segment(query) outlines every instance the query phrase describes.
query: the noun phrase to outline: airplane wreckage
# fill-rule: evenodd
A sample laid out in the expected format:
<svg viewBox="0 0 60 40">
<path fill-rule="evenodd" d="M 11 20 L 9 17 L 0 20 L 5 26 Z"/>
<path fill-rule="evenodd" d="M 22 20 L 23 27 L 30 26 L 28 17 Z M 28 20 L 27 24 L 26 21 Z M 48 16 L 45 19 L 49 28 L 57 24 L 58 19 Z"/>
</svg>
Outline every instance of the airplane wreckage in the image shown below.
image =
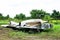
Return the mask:
<svg viewBox="0 0 60 40">
<path fill-rule="evenodd" d="M 14 27 L 19 29 L 23 28 L 36 29 L 51 29 L 52 28 L 52 24 L 51 24 L 46 21 L 44 21 L 40 19 L 28 19 L 30 20 L 26 20 L 18 23 L 11 21 L 10 21 L 8 25 L 2 25 L 0 26 L 7 27 Z"/>
</svg>

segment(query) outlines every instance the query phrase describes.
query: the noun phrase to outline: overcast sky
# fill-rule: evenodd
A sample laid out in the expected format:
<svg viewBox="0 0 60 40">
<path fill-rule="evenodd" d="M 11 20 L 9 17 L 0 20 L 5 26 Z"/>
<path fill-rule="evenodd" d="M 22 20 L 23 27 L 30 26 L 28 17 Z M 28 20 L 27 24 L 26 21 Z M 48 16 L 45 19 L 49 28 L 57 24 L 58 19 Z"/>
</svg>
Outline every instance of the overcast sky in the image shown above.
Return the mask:
<svg viewBox="0 0 60 40">
<path fill-rule="evenodd" d="M 32 9 L 43 9 L 43 10 L 48 12 L 52 12 L 53 9 L 55 9 L 59 11 L 60 11 L 60 0 L 0 0 L 0 13 L 2 13 L 5 17 L 7 14 L 11 15 L 9 16 L 13 18 L 16 14 L 23 13 L 27 16 L 31 15 L 29 14 Z"/>
</svg>

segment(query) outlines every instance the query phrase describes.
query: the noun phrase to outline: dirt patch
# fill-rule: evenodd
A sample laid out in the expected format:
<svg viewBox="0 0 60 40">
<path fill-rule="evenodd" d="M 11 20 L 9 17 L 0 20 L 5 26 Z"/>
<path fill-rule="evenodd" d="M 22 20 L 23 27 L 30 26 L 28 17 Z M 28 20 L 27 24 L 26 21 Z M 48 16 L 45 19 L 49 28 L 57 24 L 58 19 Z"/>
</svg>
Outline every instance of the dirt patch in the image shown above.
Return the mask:
<svg viewBox="0 0 60 40">
<path fill-rule="evenodd" d="M 51 38 L 47 36 L 43 37 L 31 35 L 28 35 L 22 38 L 15 36 L 17 37 L 11 37 L 9 36 L 9 32 L 13 31 L 17 31 L 9 28 L 3 28 L 1 29 L 0 30 L 0 40 L 60 40 L 60 39 L 52 38 Z"/>
<path fill-rule="evenodd" d="M 3 28 L 1 29 L 0 30 L 0 40 L 21 40 L 17 38 L 13 38 L 9 37 L 9 34 L 8 33 L 13 30 L 9 29 Z"/>
</svg>

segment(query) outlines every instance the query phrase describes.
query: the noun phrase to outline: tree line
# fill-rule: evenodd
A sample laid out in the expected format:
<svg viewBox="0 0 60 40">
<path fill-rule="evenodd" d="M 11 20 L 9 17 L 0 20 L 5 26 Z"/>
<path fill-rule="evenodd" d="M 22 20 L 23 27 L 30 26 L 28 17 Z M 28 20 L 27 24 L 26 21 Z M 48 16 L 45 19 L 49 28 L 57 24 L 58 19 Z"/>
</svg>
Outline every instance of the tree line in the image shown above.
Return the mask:
<svg viewBox="0 0 60 40">
<path fill-rule="evenodd" d="M 8 18 L 10 18 L 9 15 L 5 16 L 2 15 L 2 13 L 0 13 L 0 20 L 10 19 Z"/>
<path fill-rule="evenodd" d="M 52 13 L 49 13 L 41 9 L 42 10 L 40 10 L 34 9 L 36 10 L 31 10 L 30 12 L 31 16 L 30 17 L 26 17 L 25 14 L 21 13 L 19 14 L 15 14 L 17 15 L 13 18 L 16 19 L 20 19 L 18 20 L 23 19 L 21 20 L 30 19 L 42 19 L 50 21 L 48 20 L 52 19 L 59 20 L 60 18 L 60 12 L 56 10 L 53 10 Z M 0 19 L 10 19 L 9 15 L 5 16 L 2 15 L 2 13 L 0 13 Z"/>
</svg>

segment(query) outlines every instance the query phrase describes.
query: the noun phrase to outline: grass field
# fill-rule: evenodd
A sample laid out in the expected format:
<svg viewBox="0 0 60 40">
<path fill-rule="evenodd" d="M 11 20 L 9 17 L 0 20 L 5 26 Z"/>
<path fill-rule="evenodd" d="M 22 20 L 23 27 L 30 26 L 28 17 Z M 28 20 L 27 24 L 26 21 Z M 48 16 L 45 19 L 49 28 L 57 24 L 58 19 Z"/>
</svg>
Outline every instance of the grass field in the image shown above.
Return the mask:
<svg viewBox="0 0 60 40">
<path fill-rule="evenodd" d="M 24 32 L 20 30 L 16 29 L 16 30 L 11 29 L 13 28 L 4 28 L 0 27 L 0 40 L 60 40 L 60 24 L 59 23 L 57 24 L 51 23 L 53 24 L 53 28 L 48 30 L 49 31 L 45 30 L 41 32 L 38 32 L 34 33 Z M 10 22 L 7 20 L 3 20 L 5 21 L 1 20 L 0 23 L 0 25 L 4 24 L 8 24 Z M 55 19 L 54 22 L 56 22 Z M 60 21 L 59 20 L 59 22 L 60 22 Z"/>
</svg>

